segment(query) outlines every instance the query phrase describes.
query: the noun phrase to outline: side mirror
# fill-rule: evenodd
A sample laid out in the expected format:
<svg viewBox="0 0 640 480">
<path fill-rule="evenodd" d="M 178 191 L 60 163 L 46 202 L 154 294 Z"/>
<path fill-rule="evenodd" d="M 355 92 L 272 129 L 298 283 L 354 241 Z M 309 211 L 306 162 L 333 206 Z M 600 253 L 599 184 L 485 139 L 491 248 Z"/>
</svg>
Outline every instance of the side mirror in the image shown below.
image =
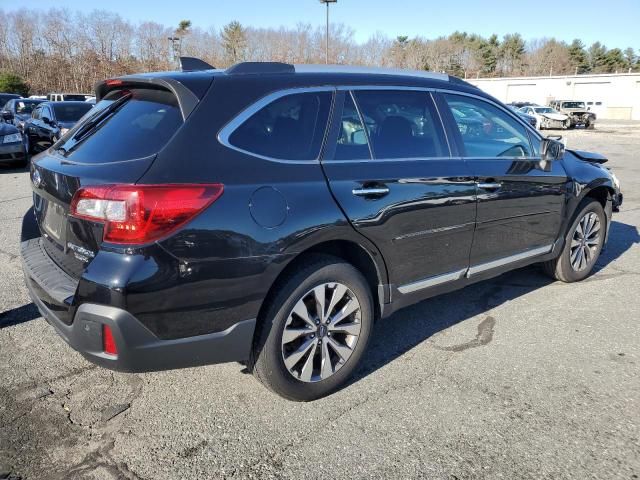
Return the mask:
<svg viewBox="0 0 640 480">
<path fill-rule="evenodd" d="M 45 124 L 50 125 L 52 124 L 51 120 L 47 117 L 42 117 L 42 120 Z"/>
<path fill-rule="evenodd" d="M 11 111 L 3 110 L 1 114 L 3 120 L 9 121 L 13 120 L 14 116 L 12 112 Z"/>
<path fill-rule="evenodd" d="M 565 146 L 559 141 L 562 137 L 554 138 L 549 137 L 544 139 L 543 139 L 541 147 L 541 158 L 546 161 L 558 160 L 562 158 L 564 154 L 565 150 Z"/>
<path fill-rule="evenodd" d="M 591 107 L 587 107 L 587 110 L 590 111 L 591 109 Z"/>
</svg>

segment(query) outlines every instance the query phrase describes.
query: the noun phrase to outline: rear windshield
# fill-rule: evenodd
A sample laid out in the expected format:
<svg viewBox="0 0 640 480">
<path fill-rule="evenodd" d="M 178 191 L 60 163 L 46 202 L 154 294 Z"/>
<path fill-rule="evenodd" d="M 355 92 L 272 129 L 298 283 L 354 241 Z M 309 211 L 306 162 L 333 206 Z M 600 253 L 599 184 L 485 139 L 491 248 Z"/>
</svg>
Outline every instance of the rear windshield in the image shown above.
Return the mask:
<svg viewBox="0 0 640 480">
<path fill-rule="evenodd" d="M 55 113 L 56 120 L 60 122 L 76 122 L 86 113 L 92 108 L 92 104 L 76 103 L 69 104 L 65 103 L 62 103 L 53 105 L 53 109 Z"/>
<path fill-rule="evenodd" d="M 182 115 L 175 96 L 168 91 L 151 89 L 132 89 L 111 92 L 95 106 L 93 111 L 88 115 L 57 145 L 57 149 L 71 160 L 81 163 L 107 163 L 142 158 L 153 155 L 162 149 L 183 123 Z M 91 125 L 109 106 L 120 99 L 119 106 L 94 125 Z"/>
<path fill-rule="evenodd" d="M 64 101 L 84 101 L 86 100 L 86 96 L 81 94 L 64 94 L 63 97 Z"/>
<path fill-rule="evenodd" d="M 21 114 L 30 114 L 37 105 L 43 101 L 25 101 L 19 100 L 15 102 L 15 109 L 16 113 Z"/>
</svg>

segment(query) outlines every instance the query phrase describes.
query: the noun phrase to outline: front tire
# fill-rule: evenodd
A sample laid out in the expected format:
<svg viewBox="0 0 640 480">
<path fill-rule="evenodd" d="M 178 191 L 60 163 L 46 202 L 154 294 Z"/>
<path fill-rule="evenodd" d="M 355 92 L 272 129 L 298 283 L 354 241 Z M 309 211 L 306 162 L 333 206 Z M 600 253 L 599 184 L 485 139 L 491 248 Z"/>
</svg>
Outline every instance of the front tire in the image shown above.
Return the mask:
<svg viewBox="0 0 640 480">
<path fill-rule="evenodd" d="M 591 198 L 585 198 L 577 209 L 577 213 L 565 237 L 565 243 L 562 251 L 558 257 L 543 264 L 543 268 L 548 275 L 558 280 L 569 283 L 582 280 L 590 275 L 603 247 L 606 231 L 606 219 L 603 207 L 598 201 Z"/>
<path fill-rule="evenodd" d="M 328 395 L 340 387 L 357 368 L 364 353 L 372 330 L 374 315 L 373 300 L 370 287 L 360 272 L 350 264 L 336 257 L 318 255 L 309 258 L 309 262 L 281 282 L 259 322 L 248 367 L 260 382 L 282 397 L 296 401 L 309 401 Z"/>
</svg>

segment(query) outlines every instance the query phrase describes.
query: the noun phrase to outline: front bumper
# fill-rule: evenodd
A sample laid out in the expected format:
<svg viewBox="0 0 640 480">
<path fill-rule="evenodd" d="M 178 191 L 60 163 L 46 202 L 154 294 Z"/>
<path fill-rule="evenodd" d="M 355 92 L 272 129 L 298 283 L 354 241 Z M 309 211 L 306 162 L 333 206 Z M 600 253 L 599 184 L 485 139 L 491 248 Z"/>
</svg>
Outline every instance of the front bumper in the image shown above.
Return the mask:
<svg viewBox="0 0 640 480">
<path fill-rule="evenodd" d="M 68 296 L 70 291 L 69 278 L 60 275 L 60 270 L 48 256 L 42 257 L 33 242 L 40 242 L 38 238 L 23 242 L 21 246 L 22 261 L 25 279 L 32 300 L 46 320 L 67 343 L 91 362 L 110 369 L 129 372 L 144 372 L 189 367 L 217 363 L 246 360 L 249 356 L 256 322 L 252 319 L 239 322 L 220 332 L 169 340 L 160 339 L 127 311 L 113 306 L 90 303 L 83 303 L 77 307 L 71 323 L 64 323 L 55 305 L 74 304 L 73 298 Z M 117 355 L 106 354 L 103 350 L 103 324 L 111 328 L 117 347 Z"/>
<path fill-rule="evenodd" d="M 23 143 L 19 142 L 18 143 L 4 144 L 0 144 L 0 164 L 7 164 L 20 162 L 24 162 L 26 159 L 26 155 Z"/>
</svg>

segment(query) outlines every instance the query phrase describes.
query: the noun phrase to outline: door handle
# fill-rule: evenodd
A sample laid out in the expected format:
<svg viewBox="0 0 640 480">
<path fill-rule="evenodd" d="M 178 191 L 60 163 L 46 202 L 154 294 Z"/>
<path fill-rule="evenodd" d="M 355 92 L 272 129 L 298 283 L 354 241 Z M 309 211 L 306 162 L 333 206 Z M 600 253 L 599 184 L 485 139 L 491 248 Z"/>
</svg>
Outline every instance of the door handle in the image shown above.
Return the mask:
<svg viewBox="0 0 640 480">
<path fill-rule="evenodd" d="M 390 191 L 388 187 L 369 187 L 367 188 L 353 189 L 352 191 L 353 195 L 365 197 L 380 197 L 388 194 Z"/>
<path fill-rule="evenodd" d="M 479 182 L 476 184 L 478 188 L 485 190 L 496 190 L 501 188 L 502 187 L 502 183 L 496 182 L 498 183 L 487 183 Z"/>
</svg>

